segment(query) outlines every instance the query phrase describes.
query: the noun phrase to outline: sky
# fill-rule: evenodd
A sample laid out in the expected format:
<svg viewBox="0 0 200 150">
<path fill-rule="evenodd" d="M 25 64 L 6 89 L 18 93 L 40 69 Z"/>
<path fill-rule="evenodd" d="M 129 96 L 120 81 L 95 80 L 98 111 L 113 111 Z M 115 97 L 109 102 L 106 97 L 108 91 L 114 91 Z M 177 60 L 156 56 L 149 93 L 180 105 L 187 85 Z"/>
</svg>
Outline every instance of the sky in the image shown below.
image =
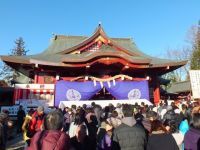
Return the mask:
<svg viewBox="0 0 200 150">
<path fill-rule="evenodd" d="M 72 35 L 78 35 L 91 36 L 98 25 L 100 21 L 104 29 L 108 36 L 109 37 L 117 37 L 132 38 L 140 50 L 152 56 L 163 56 L 168 49 L 180 49 L 189 43 L 186 42 L 188 32 L 192 26 L 196 25 L 200 19 L 200 0 L 100 0 L 31 0 L 0 0 L 0 55 L 8 55 L 13 47 L 14 49 L 14 41 L 18 38 L 22 36 L 26 44 L 26 49 L 28 49 L 30 55 L 39 53 L 46 49 L 50 44 L 50 40 L 53 36 L 53 34 Z"/>
</svg>

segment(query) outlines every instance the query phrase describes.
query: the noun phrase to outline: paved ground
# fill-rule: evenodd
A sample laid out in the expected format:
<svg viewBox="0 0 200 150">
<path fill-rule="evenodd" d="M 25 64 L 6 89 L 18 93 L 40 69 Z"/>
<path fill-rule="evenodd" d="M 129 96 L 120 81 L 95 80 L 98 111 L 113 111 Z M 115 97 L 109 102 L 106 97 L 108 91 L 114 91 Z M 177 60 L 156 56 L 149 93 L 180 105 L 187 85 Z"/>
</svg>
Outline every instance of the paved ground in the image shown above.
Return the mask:
<svg viewBox="0 0 200 150">
<path fill-rule="evenodd" d="M 23 150 L 24 148 L 25 143 L 22 138 L 22 134 L 20 134 L 16 135 L 13 139 L 9 140 L 8 139 L 7 146 L 7 150 Z"/>
<path fill-rule="evenodd" d="M 10 150 L 24 150 L 25 143 L 22 138 L 22 134 L 17 134 L 19 135 L 16 135 L 11 139 L 7 141 L 7 148 L 5 149 Z"/>
<path fill-rule="evenodd" d="M 25 143 L 22 138 L 22 134 L 16 134 L 16 129 L 15 128 L 10 131 L 8 132 L 11 132 L 11 136 L 8 138 L 6 150 L 23 150 L 25 145 Z"/>
</svg>

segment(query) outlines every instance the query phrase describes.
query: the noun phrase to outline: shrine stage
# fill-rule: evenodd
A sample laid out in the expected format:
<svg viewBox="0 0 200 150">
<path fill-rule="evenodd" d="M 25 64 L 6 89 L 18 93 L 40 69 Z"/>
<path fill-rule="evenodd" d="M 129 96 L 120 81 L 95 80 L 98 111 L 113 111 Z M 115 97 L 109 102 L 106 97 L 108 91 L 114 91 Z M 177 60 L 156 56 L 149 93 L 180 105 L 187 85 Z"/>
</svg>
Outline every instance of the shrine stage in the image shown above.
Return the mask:
<svg viewBox="0 0 200 150">
<path fill-rule="evenodd" d="M 84 104 L 88 105 L 90 106 L 92 102 L 96 102 L 94 103 L 100 105 L 103 107 L 110 105 L 108 104 L 113 104 L 115 106 L 118 104 L 116 103 L 125 104 L 133 104 L 133 105 L 137 102 L 139 104 L 141 104 L 141 102 L 145 102 L 143 103 L 150 105 L 154 105 L 151 102 L 145 99 L 137 99 L 135 100 L 93 100 L 87 101 L 89 100 L 83 101 L 60 101 L 59 108 L 63 109 L 65 107 L 71 107 L 72 105 L 81 106 Z"/>
</svg>

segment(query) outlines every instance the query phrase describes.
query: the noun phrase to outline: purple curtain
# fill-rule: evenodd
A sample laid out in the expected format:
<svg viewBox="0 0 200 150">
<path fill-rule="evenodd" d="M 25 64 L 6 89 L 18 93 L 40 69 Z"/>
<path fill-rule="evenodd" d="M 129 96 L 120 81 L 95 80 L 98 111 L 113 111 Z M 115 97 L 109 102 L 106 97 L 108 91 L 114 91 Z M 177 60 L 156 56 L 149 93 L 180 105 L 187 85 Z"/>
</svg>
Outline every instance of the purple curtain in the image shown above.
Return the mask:
<svg viewBox="0 0 200 150">
<path fill-rule="evenodd" d="M 56 83 L 55 101 L 55 106 L 58 106 L 61 100 L 62 101 L 72 101 L 87 100 L 89 99 L 100 90 L 101 90 L 101 87 L 99 83 L 97 82 L 95 87 L 94 84 L 92 81 L 82 82 L 75 82 L 65 81 L 61 80 Z"/>
<path fill-rule="evenodd" d="M 92 81 L 80 82 L 76 82 L 64 81 L 62 80 L 57 82 L 55 88 L 56 88 L 55 97 L 55 106 L 59 106 L 60 101 L 72 101 L 87 100 L 89 99 L 99 91 L 102 89 L 102 88 L 99 82 L 96 82 L 96 86 Z M 149 100 L 149 94 L 148 81 L 115 81 L 115 83 L 111 82 L 104 82 L 103 85 L 116 99 L 145 99 Z"/>
<path fill-rule="evenodd" d="M 149 92 L 148 81 L 144 80 L 145 81 L 116 81 L 114 86 L 113 82 L 110 83 L 110 87 L 109 85 L 106 81 L 104 84 L 104 85 L 109 92 L 117 99 L 145 99 L 149 100 Z"/>
</svg>

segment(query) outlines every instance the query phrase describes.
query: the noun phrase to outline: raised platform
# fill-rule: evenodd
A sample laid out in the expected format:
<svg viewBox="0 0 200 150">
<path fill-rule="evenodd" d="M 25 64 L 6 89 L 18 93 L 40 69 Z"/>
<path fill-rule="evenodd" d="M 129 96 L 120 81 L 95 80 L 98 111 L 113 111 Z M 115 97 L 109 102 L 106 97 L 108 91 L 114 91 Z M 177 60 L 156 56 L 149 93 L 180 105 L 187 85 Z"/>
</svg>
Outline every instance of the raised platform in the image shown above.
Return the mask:
<svg viewBox="0 0 200 150">
<path fill-rule="evenodd" d="M 59 108 L 63 109 L 65 107 L 71 107 L 71 105 L 82 106 L 83 104 L 90 105 L 91 105 L 92 102 L 96 102 L 95 103 L 102 106 L 103 107 L 110 105 L 108 104 L 113 104 L 115 106 L 118 104 L 116 103 L 127 104 L 135 104 L 137 102 L 138 104 L 142 104 L 140 103 L 143 102 L 146 104 L 151 105 L 153 104 L 149 101 L 145 99 L 137 99 L 135 100 L 93 100 L 87 101 L 89 100 L 83 101 L 61 101 L 59 105 Z"/>
</svg>

